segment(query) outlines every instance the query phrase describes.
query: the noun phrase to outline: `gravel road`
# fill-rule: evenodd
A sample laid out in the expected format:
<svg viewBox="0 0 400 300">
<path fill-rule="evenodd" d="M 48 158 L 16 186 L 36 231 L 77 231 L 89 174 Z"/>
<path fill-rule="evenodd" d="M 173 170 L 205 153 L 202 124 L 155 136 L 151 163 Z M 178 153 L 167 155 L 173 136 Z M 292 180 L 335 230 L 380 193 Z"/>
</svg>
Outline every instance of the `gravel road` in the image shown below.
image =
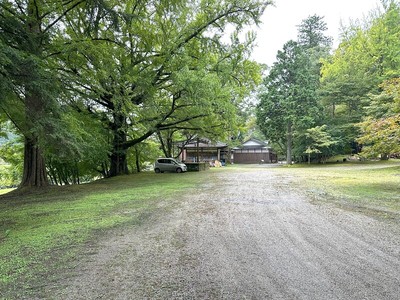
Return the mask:
<svg viewBox="0 0 400 300">
<path fill-rule="evenodd" d="M 155 215 L 150 216 L 142 225 L 124 229 L 113 233 L 92 245 L 71 276 L 63 279 L 63 288 L 59 286 L 48 287 L 48 293 L 55 299 L 380 299 L 400 299 L 400 232 L 398 223 L 379 220 L 355 212 L 347 211 L 325 204 L 312 204 L 298 188 L 293 177 L 280 175 L 269 168 L 250 168 L 245 171 L 219 172 L 210 172 L 210 182 L 173 203 L 164 203 Z"/>
</svg>

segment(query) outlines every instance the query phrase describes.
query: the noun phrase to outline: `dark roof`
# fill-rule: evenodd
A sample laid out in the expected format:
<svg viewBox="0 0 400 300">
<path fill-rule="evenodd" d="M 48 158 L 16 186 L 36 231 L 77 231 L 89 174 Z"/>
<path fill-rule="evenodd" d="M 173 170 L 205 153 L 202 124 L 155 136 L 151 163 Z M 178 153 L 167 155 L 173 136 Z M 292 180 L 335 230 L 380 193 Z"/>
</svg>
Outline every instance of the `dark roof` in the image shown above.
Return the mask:
<svg viewBox="0 0 400 300">
<path fill-rule="evenodd" d="M 206 142 L 203 140 L 204 141 L 199 141 L 198 147 L 201 148 L 223 148 L 227 147 L 227 145 L 226 143 L 218 142 L 212 142 L 210 141 Z M 191 141 L 190 143 L 185 145 L 184 148 L 197 148 L 197 141 Z M 182 147 L 182 145 L 178 146 L 181 147 Z"/>
</svg>

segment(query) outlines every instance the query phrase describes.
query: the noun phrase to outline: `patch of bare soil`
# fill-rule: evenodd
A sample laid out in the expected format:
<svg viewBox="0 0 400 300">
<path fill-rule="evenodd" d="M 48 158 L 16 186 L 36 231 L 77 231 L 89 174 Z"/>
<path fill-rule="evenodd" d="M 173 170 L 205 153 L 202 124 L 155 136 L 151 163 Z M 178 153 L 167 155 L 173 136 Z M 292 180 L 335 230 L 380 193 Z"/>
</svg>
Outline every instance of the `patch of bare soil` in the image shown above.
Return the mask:
<svg viewBox="0 0 400 300">
<path fill-rule="evenodd" d="M 398 223 L 386 222 L 329 205 L 313 204 L 293 185 L 295 178 L 279 176 L 267 168 L 258 168 L 244 172 L 210 172 L 210 184 L 189 192 L 185 199 L 177 199 L 174 210 L 160 208 L 160 213 L 151 216 L 140 225 L 120 229 L 96 241 L 77 262 L 76 266 L 68 275 L 44 288 L 46 297 L 50 299 L 400 299 L 400 239 Z"/>
</svg>

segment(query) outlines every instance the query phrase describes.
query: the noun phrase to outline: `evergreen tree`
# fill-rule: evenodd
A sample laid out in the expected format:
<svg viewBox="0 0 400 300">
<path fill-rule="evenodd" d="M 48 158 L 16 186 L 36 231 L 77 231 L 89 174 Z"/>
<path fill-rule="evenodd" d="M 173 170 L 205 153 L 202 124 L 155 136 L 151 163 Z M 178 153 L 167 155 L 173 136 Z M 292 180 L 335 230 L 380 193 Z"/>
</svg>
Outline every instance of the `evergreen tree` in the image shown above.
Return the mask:
<svg viewBox="0 0 400 300">
<path fill-rule="evenodd" d="M 318 103 L 319 72 L 320 68 L 319 59 L 327 53 L 330 39 L 320 34 L 327 28 L 321 17 L 311 16 L 299 25 L 299 42 L 290 41 L 285 44 L 282 51 L 278 51 L 277 59 L 266 78 L 259 96 L 260 102 L 257 108 L 257 118 L 260 128 L 268 139 L 280 145 L 286 152 L 287 163 L 292 164 L 292 157 L 293 143 L 300 144 L 299 137 L 303 136 L 306 130 L 315 126 L 320 117 L 320 110 Z M 299 151 L 298 156 L 304 151 Z"/>
</svg>

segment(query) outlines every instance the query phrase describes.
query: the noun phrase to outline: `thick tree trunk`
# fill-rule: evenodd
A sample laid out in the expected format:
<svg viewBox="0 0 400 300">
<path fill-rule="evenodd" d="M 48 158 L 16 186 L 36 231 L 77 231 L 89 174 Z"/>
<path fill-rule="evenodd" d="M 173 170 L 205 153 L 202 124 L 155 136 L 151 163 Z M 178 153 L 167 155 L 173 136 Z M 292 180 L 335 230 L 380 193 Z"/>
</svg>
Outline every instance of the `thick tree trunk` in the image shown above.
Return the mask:
<svg viewBox="0 0 400 300">
<path fill-rule="evenodd" d="M 114 115 L 113 141 L 113 145 L 112 152 L 110 156 L 110 168 L 109 177 L 113 177 L 115 176 L 127 174 L 129 173 L 127 161 L 127 149 L 126 145 L 127 139 L 127 135 L 125 129 L 125 118 L 122 114 L 116 113 Z"/>
<path fill-rule="evenodd" d="M 113 177 L 115 176 L 127 174 L 129 173 L 128 168 L 127 161 L 126 150 L 114 150 L 110 157 L 110 161 L 111 165 L 109 175 L 109 177 Z"/>
<path fill-rule="evenodd" d="M 38 141 L 27 138 L 25 139 L 24 158 L 24 163 L 23 178 L 21 183 L 21 187 L 40 187 L 48 185 L 48 180 L 46 172 L 45 163 L 42 152 L 36 142 Z"/>
<path fill-rule="evenodd" d="M 39 139 L 36 133 L 31 133 L 27 132 L 25 136 L 24 153 L 24 161 L 23 178 L 21 183 L 21 187 L 34 187 L 32 186 L 40 187 L 49 185 L 48 180 L 44 156 L 39 144 Z M 38 128 L 37 121 L 44 117 L 43 109 L 44 105 L 39 96 L 35 95 L 33 96 L 29 96 L 25 98 L 27 125 L 31 128 Z"/>
<path fill-rule="evenodd" d="M 25 134 L 24 157 L 24 165 L 22 181 L 20 187 L 40 187 L 48 185 L 48 181 L 44 157 L 39 145 L 37 133 L 32 133 L 32 128 L 37 128 L 37 122 L 45 116 L 44 111 L 45 104 L 40 94 L 34 88 L 26 87 L 25 110 L 26 114 L 27 128 L 29 128 Z M 36 1 L 29 0 L 27 8 L 28 19 L 27 26 L 27 32 L 33 36 L 41 34 L 41 21 L 38 16 Z M 39 38 L 36 38 L 30 46 L 29 52 L 39 58 L 42 50 Z"/>
<path fill-rule="evenodd" d="M 114 134 L 113 148 L 110 157 L 110 166 L 109 177 L 113 177 L 115 176 L 127 174 L 129 173 L 128 169 L 127 158 L 127 150 L 124 146 L 124 142 L 126 142 L 127 138 L 126 133 L 121 131 L 115 131 Z"/>
<path fill-rule="evenodd" d="M 46 167 L 42 149 L 40 147 L 38 134 L 33 130 L 29 130 L 25 133 L 24 156 L 24 164 L 23 177 L 20 187 L 40 187 L 49 185 Z M 25 99 L 25 105 L 27 128 L 34 129 L 40 128 L 39 121 L 46 117 L 45 114 L 45 105 L 43 100 L 36 90 L 27 89 L 27 95 Z"/>
<path fill-rule="evenodd" d="M 291 165 L 292 163 L 292 129 L 292 125 L 290 121 L 287 126 L 287 154 L 286 161 L 287 159 L 287 164 Z"/>
</svg>

